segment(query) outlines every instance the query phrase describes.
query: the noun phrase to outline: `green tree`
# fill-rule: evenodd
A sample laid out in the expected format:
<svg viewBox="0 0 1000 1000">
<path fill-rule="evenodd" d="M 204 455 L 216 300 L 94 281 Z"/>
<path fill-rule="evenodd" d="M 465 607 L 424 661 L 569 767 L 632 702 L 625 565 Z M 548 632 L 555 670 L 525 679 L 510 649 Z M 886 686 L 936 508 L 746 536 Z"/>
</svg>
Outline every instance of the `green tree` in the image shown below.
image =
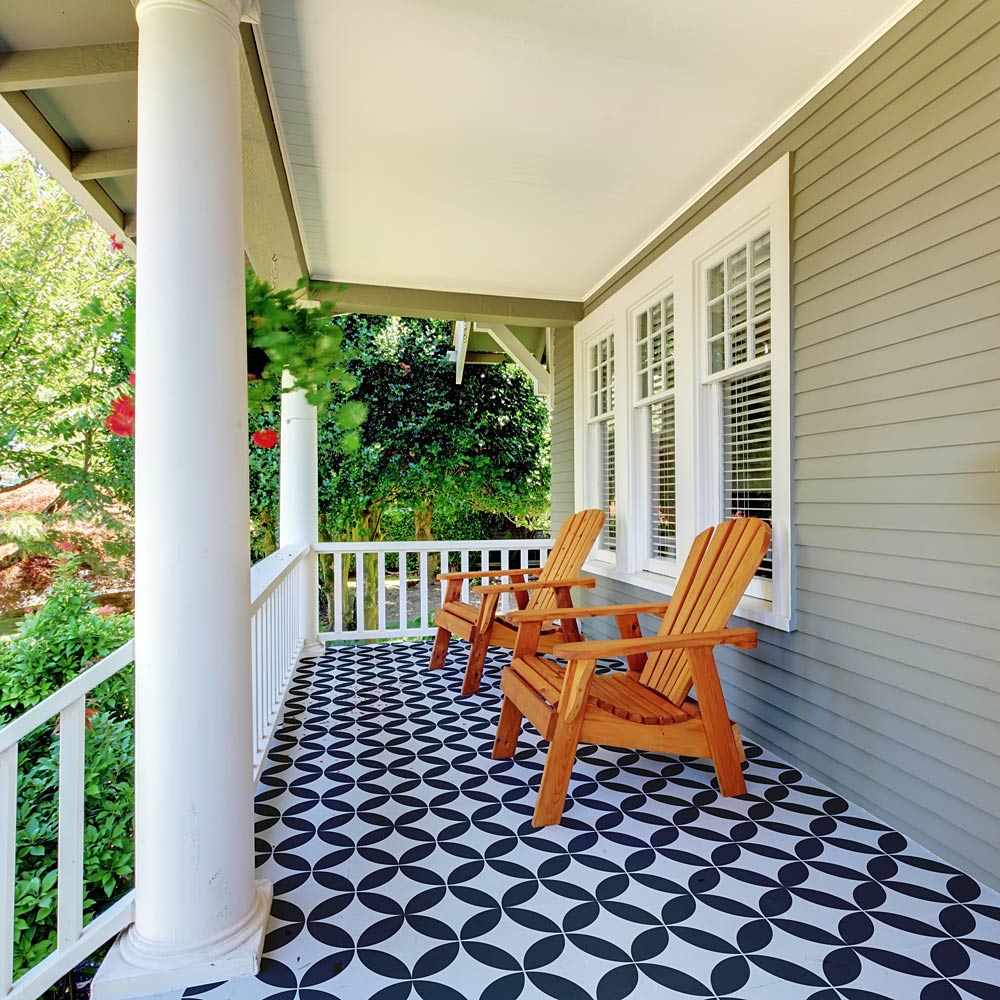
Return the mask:
<svg viewBox="0 0 1000 1000">
<path fill-rule="evenodd" d="M 108 238 L 70 197 L 26 155 L 0 164 L 0 468 L 13 471 L 21 480 L 39 476 L 59 486 L 57 506 L 122 527 L 113 510 L 124 483 L 115 466 L 103 421 L 125 375 L 117 366 L 117 355 L 104 320 L 104 311 L 121 312 L 134 269 L 131 260 L 111 247 Z M 0 527 L 0 540 L 14 540 L 28 553 L 45 543 L 44 525 L 25 526 L 23 520 Z"/>
<path fill-rule="evenodd" d="M 352 399 L 367 407 L 367 418 L 359 430 L 360 448 L 346 455 L 339 445 L 338 409 L 332 408 L 319 419 L 320 539 L 374 541 L 385 537 L 387 521 L 403 509 L 412 512 L 412 538 L 432 538 L 435 525 L 468 522 L 470 513 L 506 518 L 510 528 L 538 528 L 546 522 L 549 505 L 549 447 L 547 407 L 534 393 L 530 379 L 513 364 L 468 367 L 462 386 L 455 383 L 455 366 L 448 358 L 450 326 L 437 321 L 352 315 L 339 318 L 347 346 L 357 354 L 349 366 L 358 383 L 350 395 L 334 393 L 334 400 Z M 277 454 L 259 450 L 251 455 L 251 493 L 258 554 L 265 554 L 264 540 L 274 544 L 270 530 L 277 518 Z M 320 565 L 329 609 L 333 605 L 334 559 L 323 558 Z M 366 595 L 366 618 L 374 614 L 375 558 L 364 575 L 372 592 Z"/>
</svg>

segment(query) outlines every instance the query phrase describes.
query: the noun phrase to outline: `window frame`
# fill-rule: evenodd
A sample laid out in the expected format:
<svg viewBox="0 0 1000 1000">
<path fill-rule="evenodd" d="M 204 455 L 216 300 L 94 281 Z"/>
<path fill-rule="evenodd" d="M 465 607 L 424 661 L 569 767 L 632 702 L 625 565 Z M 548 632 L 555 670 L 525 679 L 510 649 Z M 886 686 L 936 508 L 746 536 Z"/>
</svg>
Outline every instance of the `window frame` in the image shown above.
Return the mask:
<svg viewBox="0 0 1000 1000">
<path fill-rule="evenodd" d="M 634 530 L 630 532 L 634 549 L 630 563 L 640 570 L 674 579 L 678 571 L 676 554 L 673 558 L 653 555 L 651 523 L 652 459 L 650 444 L 652 406 L 671 398 L 674 404 L 674 457 L 675 503 L 679 502 L 677 480 L 678 465 L 677 342 L 677 321 L 673 282 L 668 281 L 656 288 L 640 303 L 629 309 L 627 334 L 630 363 L 628 367 L 630 424 L 635 447 L 629 452 L 635 490 L 635 516 Z M 674 386 L 641 396 L 638 381 L 642 371 L 637 360 L 638 346 L 637 328 L 640 318 L 658 304 L 662 307 L 669 298 L 673 309 L 674 367 Z M 679 528 L 675 527 L 675 543 L 679 553 L 681 544 Z"/>
<path fill-rule="evenodd" d="M 614 422 L 615 446 L 615 549 L 601 545 L 607 533 L 607 521 L 594 547 L 594 558 L 605 564 L 615 565 L 622 547 L 620 507 L 619 447 L 621 442 L 620 423 L 618 408 L 621 394 L 620 351 L 614 326 L 610 324 L 600 328 L 577 345 L 575 364 L 582 367 L 584 377 L 576 379 L 576 426 L 583 428 L 582 441 L 586 467 L 594 473 L 585 484 L 578 479 L 576 486 L 576 496 L 585 498 L 576 504 L 578 509 L 593 508 L 604 508 L 601 496 L 601 481 L 599 475 L 601 465 L 600 428 L 610 420 Z M 610 409 L 604 413 L 592 414 L 591 365 L 590 360 L 591 350 L 606 340 L 613 346 L 611 377 L 608 387 L 613 401 Z"/>
<path fill-rule="evenodd" d="M 708 267 L 766 229 L 770 230 L 771 336 L 770 352 L 772 423 L 772 580 L 755 579 L 737 609 L 736 616 L 786 631 L 795 629 L 792 430 L 790 170 L 788 154 L 772 164 L 588 314 L 575 328 L 575 425 L 582 429 L 589 423 L 581 392 L 589 378 L 585 348 L 611 331 L 616 337 L 615 393 L 617 549 L 596 551 L 588 562 L 590 571 L 657 594 L 672 593 L 679 567 L 675 561 L 647 558 L 650 461 L 648 454 L 648 406 L 638 399 L 638 362 L 635 340 L 636 317 L 658 299 L 673 292 L 675 320 L 675 474 L 677 497 L 677 554 L 682 562 L 696 534 L 722 517 L 722 381 L 757 370 L 766 363 L 756 358 L 718 373 L 710 372 L 708 297 Z M 576 507 L 592 506 L 594 464 L 580 433 L 575 446 Z"/>
</svg>

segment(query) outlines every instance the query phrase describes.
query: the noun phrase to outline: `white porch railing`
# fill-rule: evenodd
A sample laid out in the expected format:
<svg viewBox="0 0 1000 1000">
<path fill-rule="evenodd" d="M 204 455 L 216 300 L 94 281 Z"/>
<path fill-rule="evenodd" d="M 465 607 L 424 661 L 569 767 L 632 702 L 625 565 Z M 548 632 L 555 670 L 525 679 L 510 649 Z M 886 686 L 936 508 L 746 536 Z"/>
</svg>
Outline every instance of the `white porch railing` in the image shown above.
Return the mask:
<svg viewBox="0 0 1000 1000">
<path fill-rule="evenodd" d="M 4 1000 L 33 1000 L 124 927 L 132 921 L 133 892 L 114 902 L 84 927 L 84 822 L 86 698 L 93 689 L 128 666 L 134 659 L 134 644 L 130 640 L 20 717 L 0 729 L 0 997 Z M 57 899 L 57 939 L 55 951 L 13 982 L 13 965 L 18 757 L 19 742 L 40 726 L 48 723 L 57 715 L 59 728 Z"/>
<path fill-rule="evenodd" d="M 253 758 L 254 778 L 258 778 L 277 719 L 304 641 L 302 629 L 304 582 L 302 575 L 310 570 L 309 547 L 280 549 L 253 566 L 251 572 L 251 655 L 252 677 Z"/>
<path fill-rule="evenodd" d="M 0 1000 L 34 1000 L 133 920 L 133 891 L 116 901 L 84 926 L 84 820 L 86 700 L 90 691 L 134 662 L 134 641 L 129 641 L 13 722 L 0 729 Z M 59 716 L 57 892 L 57 937 L 55 950 L 14 982 L 13 975 L 16 871 L 18 759 L 19 742 L 40 726 Z M 308 547 L 281 549 L 254 566 L 251 573 L 251 623 L 253 735 L 253 768 L 257 777 L 302 645 L 304 574 L 309 568 Z"/>
<path fill-rule="evenodd" d="M 430 563 L 432 555 L 440 556 L 440 570 L 484 571 L 484 578 L 490 571 L 537 567 L 543 564 L 552 546 L 552 539 L 536 540 L 491 540 L 403 542 L 339 542 L 319 543 L 314 546 L 316 553 L 333 555 L 334 592 L 330 614 L 332 630 L 321 634 L 321 640 L 353 640 L 424 637 L 434 635 L 433 616 L 440 606 L 445 586 L 432 577 Z M 375 556 L 375 608 L 365 617 L 366 568 L 364 555 Z M 347 562 L 353 558 L 355 577 L 345 583 Z M 504 594 L 500 611 L 505 612 L 513 607 L 513 599 Z M 463 590 L 463 600 L 470 600 L 471 585 L 466 581 Z M 353 623 L 345 622 L 345 611 L 353 616 Z M 386 566 L 388 562 L 396 562 L 395 568 Z"/>
</svg>

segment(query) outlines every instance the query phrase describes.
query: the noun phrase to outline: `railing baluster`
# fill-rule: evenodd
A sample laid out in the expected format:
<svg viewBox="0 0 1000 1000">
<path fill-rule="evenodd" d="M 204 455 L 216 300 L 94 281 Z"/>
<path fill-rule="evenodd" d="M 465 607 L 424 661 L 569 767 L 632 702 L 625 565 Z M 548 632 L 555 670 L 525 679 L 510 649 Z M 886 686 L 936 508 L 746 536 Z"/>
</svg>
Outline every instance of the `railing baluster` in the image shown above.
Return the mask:
<svg viewBox="0 0 1000 1000">
<path fill-rule="evenodd" d="M 428 605 L 429 607 L 428 592 L 429 585 L 428 576 L 428 552 L 422 549 L 419 554 L 420 618 L 420 628 L 428 628 Z"/>
<path fill-rule="evenodd" d="M 399 554 L 399 629 L 401 634 L 405 635 L 408 629 L 407 574 L 407 566 L 408 552 L 402 549 Z"/>
<path fill-rule="evenodd" d="M 343 585 L 342 570 L 342 553 L 339 551 L 334 554 L 334 605 L 332 619 L 334 626 L 334 631 L 339 634 L 343 634 L 343 606 L 344 602 L 342 590 Z M 331 618 L 328 607 L 328 619 Z"/>
<path fill-rule="evenodd" d="M 461 549 L 460 568 L 461 572 L 468 572 L 470 564 L 469 559 L 469 552 L 468 548 Z M 462 586 L 462 600 L 466 602 L 470 601 L 470 581 L 464 580 Z"/>
<path fill-rule="evenodd" d="M 12 986 L 13 976 L 14 899 L 17 801 L 17 780 L 18 742 L 0 754 L 0 997 L 6 996 Z"/>
<path fill-rule="evenodd" d="M 82 696 L 59 714 L 59 756 L 57 881 L 57 940 L 59 948 L 70 946 L 78 940 L 83 930 L 83 905 L 85 749 L 86 697 Z"/>
<path fill-rule="evenodd" d="M 502 595 L 500 603 L 502 613 L 506 614 L 512 610 L 513 605 L 512 596 L 508 593 Z M 509 567 L 509 548 L 500 548 L 500 567 L 501 571 L 506 571 Z M 504 577 L 502 582 L 510 582 L 510 577 Z"/>
<path fill-rule="evenodd" d="M 381 551 L 378 553 L 377 566 L 377 628 L 380 630 L 386 630 L 386 554 Z"/>
<path fill-rule="evenodd" d="M 355 593 L 356 615 L 356 631 L 362 632 L 366 629 L 364 592 L 365 588 L 364 574 L 364 550 L 359 550 L 355 556 L 356 568 Z"/>
</svg>

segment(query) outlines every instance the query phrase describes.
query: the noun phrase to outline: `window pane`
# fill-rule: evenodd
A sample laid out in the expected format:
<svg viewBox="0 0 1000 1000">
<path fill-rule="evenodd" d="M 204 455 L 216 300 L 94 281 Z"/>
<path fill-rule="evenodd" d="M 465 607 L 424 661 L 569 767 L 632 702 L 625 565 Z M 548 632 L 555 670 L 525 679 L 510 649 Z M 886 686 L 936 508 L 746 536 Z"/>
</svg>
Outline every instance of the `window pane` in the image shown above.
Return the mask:
<svg viewBox="0 0 1000 1000">
<path fill-rule="evenodd" d="M 767 232 L 755 240 L 752 245 L 753 259 L 753 273 L 757 274 L 764 270 L 769 269 L 770 263 L 770 234 Z"/>
<path fill-rule="evenodd" d="M 600 537 L 599 546 L 604 549 L 614 551 L 616 547 L 616 511 L 615 488 L 615 422 L 613 417 L 598 425 L 599 441 L 599 457 L 600 505 L 606 514 L 606 521 Z"/>
<path fill-rule="evenodd" d="M 650 311 L 651 317 L 651 330 L 656 331 L 659 329 L 662 323 L 662 310 L 660 304 L 655 304 Z"/>
<path fill-rule="evenodd" d="M 725 368 L 725 338 L 722 336 L 711 342 L 711 371 L 714 373 L 721 371 Z"/>
<path fill-rule="evenodd" d="M 729 286 L 730 288 L 746 280 L 746 266 L 747 260 L 746 249 L 744 247 L 729 257 Z"/>
<path fill-rule="evenodd" d="M 722 463 L 723 513 L 725 517 L 754 516 L 770 522 L 772 517 L 771 441 L 771 397 L 770 370 L 766 370 L 727 381 L 722 386 L 723 408 L 723 440 Z M 773 570 L 770 550 L 757 573 L 758 577 L 770 579 Z"/>
<path fill-rule="evenodd" d="M 714 336 L 720 333 L 725 329 L 724 316 L 724 300 L 720 301 L 709 306 L 709 337 Z"/>
<path fill-rule="evenodd" d="M 771 298 L 770 277 L 766 276 L 753 284 L 753 311 L 755 316 L 771 311 Z"/>
<path fill-rule="evenodd" d="M 770 353 L 771 347 L 771 323 L 770 316 L 757 322 L 754 327 L 754 357 L 761 357 Z"/>
<path fill-rule="evenodd" d="M 733 365 L 740 364 L 748 360 L 747 330 L 745 326 L 731 333 L 731 358 L 730 363 Z"/>
<path fill-rule="evenodd" d="M 738 290 L 727 297 L 729 304 L 729 310 L 728 325 L 730 328 L 746 322 L 747 318 L 747 290 L 745 285 Z"/>
<path fill-rule="evenodd" d="M 708 295 L 709 299 L 713 299 L 721 295 L 725 291 L 724 266 L 721 262 L 708 270 Z"/>
<path fill-rule="evenodd" d="M 650 406 L 650 436 L 649 440 L 650 474 L 650 556 L 658 558 L 676 558 L 676 487 L 674 413 L 674 399 L 667 399 Z"/>
</svg>

